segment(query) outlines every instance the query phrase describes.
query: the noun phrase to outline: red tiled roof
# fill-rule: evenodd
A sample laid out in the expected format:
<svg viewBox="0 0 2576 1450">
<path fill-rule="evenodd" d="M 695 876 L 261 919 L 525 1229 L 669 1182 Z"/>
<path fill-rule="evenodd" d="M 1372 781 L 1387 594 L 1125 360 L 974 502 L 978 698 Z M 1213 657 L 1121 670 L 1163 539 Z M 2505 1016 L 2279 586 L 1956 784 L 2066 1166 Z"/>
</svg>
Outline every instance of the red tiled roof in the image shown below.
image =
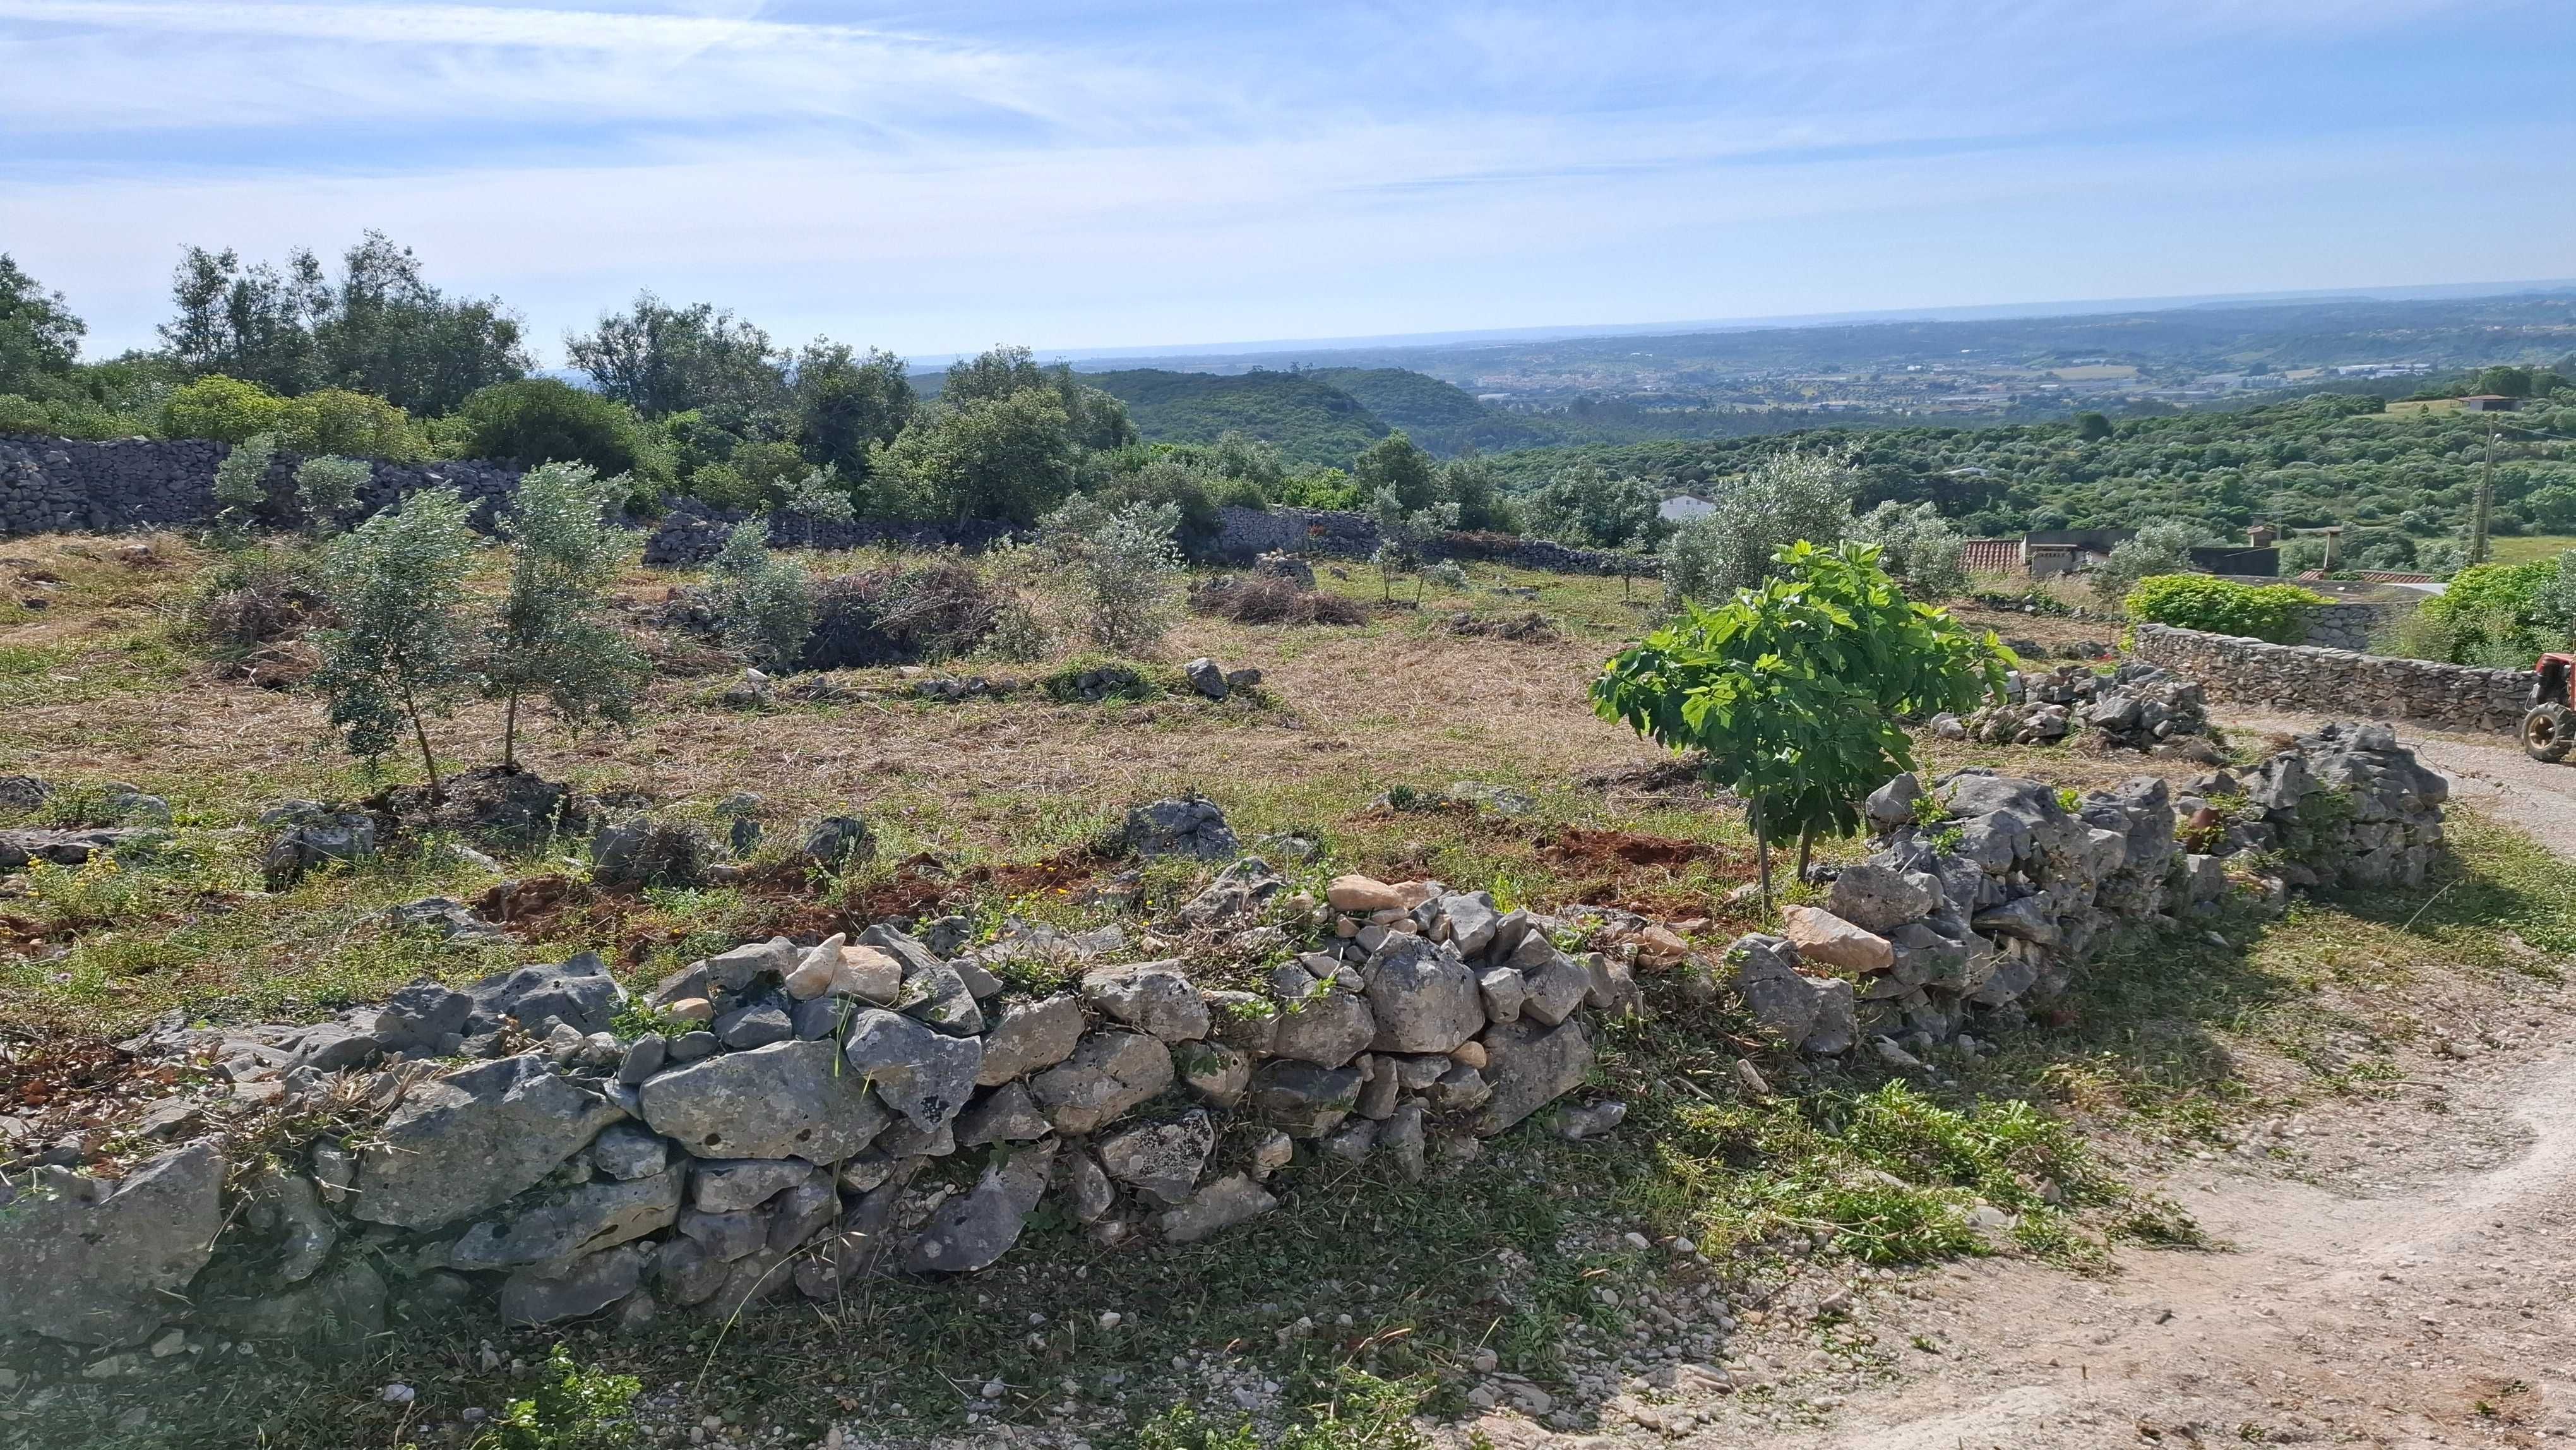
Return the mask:
<svg viewBox="0 0 2576 1450">
<path fill-rule="evenodd" d="M 2021 566 L 2021 540 L 2014 538 L 2001 539 L 1972 539 L 1965 542 L 1962 555 L 1962 566 L 1971 572 L 1998 573 L 2016 572 Z"/>
</svg>

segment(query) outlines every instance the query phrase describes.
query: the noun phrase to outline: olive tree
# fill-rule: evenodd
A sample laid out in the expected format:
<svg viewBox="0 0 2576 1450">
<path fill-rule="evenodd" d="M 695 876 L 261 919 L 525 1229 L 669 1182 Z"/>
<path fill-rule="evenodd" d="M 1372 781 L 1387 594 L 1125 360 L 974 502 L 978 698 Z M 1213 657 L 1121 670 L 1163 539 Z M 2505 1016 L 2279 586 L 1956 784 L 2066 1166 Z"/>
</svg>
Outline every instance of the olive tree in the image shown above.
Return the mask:
<svg viewBox="0 0 2576 1450">
<path fill-rule="evenodd" d="M 1399 569 L 1416 574 L 1416 605 L 1420 602 L 1423 581 L 1421 571 L 1429 545 L 1456 524 L 1459 510 L 1454 503 L 1435 503 L 1421 508 L 1410 508 L 1394 484 L 1381 486 L 1373 496 L 1370 510 L 1381 541 L 1372 558 L 1381 579 L 1382 599 L 1391 600 L 1391 573 Z"/>
<path fill-rule="evenodd" d="M 609 592 L 628 546 L 627 536 L 611 519 L 632 485 L 625 475 L 602 479 L 586 464 L 550 463 L 528 471 L 499 526 L 510 556 L 511 577 L 487 630 L 481 672 L 483 693 L 504 702 L 504 767 L 514 766 L 521 701 L 540 696 L 559 719 L 576 732 L 597 720 L 627 726 L 651 670 L 639 650 L 607 619 Z"/>
<path fill-rule="evenodd" d="M 1175 536 L 1181 517 L 1178 505 L 1135 502 L 1116 509 L 1087 495 L 1076 494 L 1041 522 L 1040 549 L 1065 572 L 1075 612 L 1093 643 L 1121 653 L 1138 653 L 1157 643 L 1168 628 L 1183 567 Z"/>
<path fill-rule="evenodd" d="M 1851 505 L 1858 481 L 1844 453 L 1792 450 L 1763 457 L 1747 474 L 1716 494 L 1713 512 L 1683 524 L 1664 545 L 1665 606 L 1676 612 L 1687 602 L 1724 599 L 1736 591 L 1756 585 L 1773 572 L 1779 551 L 1791 542 L 1804 541 L 1829 546 L 1846 537 L 1852 526 Z"/>
<path fill-rule="evenodd" d="M 801 661 L 814 623 L 815 602 L 812 582 L 804 566 L 791 559 L 780 558 L 768 546 L 769 517 L 759 514 L 736 525 L 709 568 L 718 626 L 725 636 L 761 667 L 774 671 L 793 671 Z"/>
<path fill-rule="evenodd" d="M 214 469 L 213 496 L 220 506 L 217 517 L 219 531 L 236 535 L 247 529 L 267 497 L 265 478 L 277 447 L 277 435 L 269 432 L 255 433 L 232 447 Z"/>
<path fill-rule="evenodd" d="M 372 464 L 363 459 L 326 455 L 306 459 L 294 472 L 297 502 L 314 532 L 325 534 L 335 531 L 340 517 L 358 505 L 366 485 L 372 480 Z"/>
<path fill-rule="evenodd" d="M 1964 563 L 1965 535 L 1928 502 L 1910 506 L 1890 500 L 1857 517 L 1850 537 L 1880 547 L 1883 566 L 1921 599 L 1951 598 L 1965 591 L 1968 579 Z"/>
<path fill-rule="evenodd" d="M 1680 618 L 1609 660 L 1590 689 L 1597 714 L 1626 724 L 1675 751 L 1703 750 L 1706 775 L 1743 797 L 1756 839 L 1764 899 L 1771 899 L 1770 844 L 1794 832 L 1804 855 L 1817 834 L 1850 835 L 1858 829 L 1864 797 L 1913 764 L 1905 717 L 1973 709 L 1989 691 L 2000 691 L 2013 658 L 1992 633 L 1975 634 L 1938 609 L 1910 601 L 1881 566 L 1877 548 L 1852 543 L 1824 549 L 1802 541 L 1783 548 L 1772 560 L 1776 576 L 1712 608 L 1686 603 Z"/>
<path fill-rule="evenodd" d="M 425 729 L 424 717 L 446 713 L 475 684 L 473 631 L 467 614 L 467 581 L 476 553 L 467 505 L 452 487 L 412 493 L 396 511 L 381 512 L 324 548 L 319 578 L 339 625 L 315 635 L 324 661 L 313 682 L 328 699 L 330 724 L 344 732 L 348 750 L 372 763 L 394 748 L 406 726 L 420 750 L 433 804 L 443 799 L 443 788 Z"/>
</svg>

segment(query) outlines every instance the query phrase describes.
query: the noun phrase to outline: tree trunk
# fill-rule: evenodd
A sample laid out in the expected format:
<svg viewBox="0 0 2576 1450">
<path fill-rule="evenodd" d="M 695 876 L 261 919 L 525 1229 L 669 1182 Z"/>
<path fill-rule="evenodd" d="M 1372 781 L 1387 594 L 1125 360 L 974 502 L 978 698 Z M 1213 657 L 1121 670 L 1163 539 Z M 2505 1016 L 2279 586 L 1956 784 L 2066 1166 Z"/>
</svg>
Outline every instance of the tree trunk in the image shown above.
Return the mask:
<svg viewBox="0 0 2576 1450">
<path fill-rule="evenodd" d="M 1753 802 L 1752 819 L 1756 841 L 1761 891 L 1766 911 L 1774 905 L 1774 895 L 1771 867 L 1768 855 L 1767 823 L 1762 818 L 1761 801 L 1758 795 Z"/>
<path fill-rule="evenodd" d="M 424 757 L 424 765 L 428 780 L 430 804 L 434 807 L 444 803 L 443 786 L 435 766 L 434 754 L 427 739 L 422 718 L 411 691 L 406 689 L 403 696 L 405 711 L 413 727 L 417 744 Z"/>
<path fill-rule="evenodd" d="M 1807 883 L 1810 867 L 1813 836 L 1813 826 L 1802 828 L 1800 837 L 1796 881 L 1801 884 Z"/>
<path fill-rule="evenodd" d="M 505 712 L 505 735 L 503 769 L 515 769 L 515 740 L 516 718 L 520 692 L 514 688 L 508 696 Z"/>
</svg>

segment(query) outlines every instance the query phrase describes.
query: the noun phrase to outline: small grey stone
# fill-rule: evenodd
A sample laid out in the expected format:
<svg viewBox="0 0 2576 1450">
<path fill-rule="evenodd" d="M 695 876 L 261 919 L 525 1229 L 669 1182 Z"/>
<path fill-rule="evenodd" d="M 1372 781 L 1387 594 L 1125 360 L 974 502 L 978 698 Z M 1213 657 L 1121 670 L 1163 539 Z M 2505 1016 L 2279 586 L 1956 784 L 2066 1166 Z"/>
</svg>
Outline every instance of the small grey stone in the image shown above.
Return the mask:
<svg viewBox="0 0 2576 1450">
<path fill-rule="evenodd" d="M 1277 1208 L 1278 1201 L 1245 1174 L 1235 1174 L 1212 1182 L 1200 1191 L 1186 1204 L 1157 1216 L 1154 1224 L 1167 1242 L 1192 1243 Z"/>
<path fill-rule="evenodd" d="M 1176 1205 L 1186 1201 L 1216 1141 L 1215 1123 L 1205 1110 L 1195 1110 L 1172 1123 L 1133 1127 L 1103 1137 L 1098 1144 L 1099 1157 L 1108 1174 L 1167 1204 Z"/>
<path fill-rule="evenodd" d="M 594 1168 L 613 1179 L 628 1180 L 644 1178 L 662 1172 L 668 1160 L 668 1144 L 662 1137 L 637 1122 L 619 1122 L 603 1130 L 590 1146 L 589 1155 Z"/>
<path fill-rule="evenodd" d="M 686 1032 L 670 1040 L 665 1060 L 673 1064 L 690 1062 L 712 1055 L 721 1045 L 712 1032 L 701 1029 Z"/>
<path fill-rule="evenodd" d="M 1360 1074 L 1354 1067 L 1328 1068 L 1305 1061 L 1277 1060 L 1264 1065 L 1255 1075 L 1249 1101 L 1258 1116 L 1296 1137 L 1317 1138 L 1335 1126 L 1356 1106 L 1361 1085 Z"/>
<path fill-rule="evenodd" d="M 639 1038 L 626 1049 L 618 1070 L 618 1081 L 631 1086 L 639 1086 L 662 1068 L 668 1056 L 669 1042 L 662 1034 L 652 1033 Z"/>
<path fill-rule="evenodd" d="M 1088 1224 L 1097 1222 L 1108 1214 L 1115 1205 L 1115 1189 L 1105 1171 L 1088 1152 L 1069 1148 L 1063 1153 L 1060 1164 L 1064 1188 L 1070 1203 L 1070 1211 L 1077 1222 Z"/>
<path fill-rule="evenodd" d="M 1050 1132 L 1050 1125 L 1038 1111 L 1034 1100 L 1024 1083 L 1010 1082 L 984 1095 L 961 1112 L 955 1123 L 955 1141 L 970 1148 L 1002 1141 L 1034 1141 Z"/>
<path fill-rule="evenodd" d="M 1015 1243 L 1027 1218 L 1045 1190 L 1056 1145 L 1052 1140 L 1024 1149 L 998 1148 L 973 1190 L 942 1203 L 914 1239 L 904 1266 L 910 1272 L 968 1272 L 990 1266 Z"/>
<path fill-rule="evenodd" d="M 711 1257 L 728 1262 L 743 1257 L 764 1246 L 767 1238 L 767 1223 L 764 1215 L 746 1210 L 712 1213 L 691 1208 L 680 1211 L 677 1220 L 678 1233 L 700 1245 Z"/>
<path fill-rule="evenodd" d="M 718 1040 L 726 1047 L 737 1050 L 748 1050 L 791 1039 L 797 1035 L 792 1020 L 785 1010 L 772 1003 L 760 1003 L 736 1011 L 717 1021 L 715 1031 Z"/>
<path fill-rule="evenodd" d="M 1029 1083 L 1041 1110 L 1061 1133 L 1088 1133 L 1168 1088 L 1175 1078 L 1170 1050 L 1162 1042 L 1144 1034 L 1124 1031 L 1103 1031 L 1086 1036 L 1068 1060 L 1035 1076 Z"/>
<path fill-rule="evenodd" d="M 1341 1067 L 1368 1047 L 1379 1034 L 1376 1020 L 1367 1001 L 1337 988 L 1284 1003 L 1270 1034 L 1269 1050 L 1272 1055 L 1313 1063 L 1325 1067 Z"/>
<path fill-rule="evenodd" d="M 795 1041 L 714 1056 L 655 1076 L 640 1089 L 645 1118 L 656 1130 L 680 1142 L 694 1156 L 713 1158 L 802 1156 L 821 1162 L 839 1161 L 867 1146 L 890 1118 L 871 1096 L 861 1074 L 848 1071 L 836 1043 Z"/>
<path fill-rule="evenodd" d="M 1493 1022 L 1510 1022 L 1518 1019 L 1527 993 L 1526 983 L 1520 972 L 1508 967 L 1493 967 L 1479 974 L 1477 983 L 1487 1020 Z"/>
<path fill-rule="evenodd" d="M 709 1213 L 728 1213 L 755 1208 L 794 1184 L 805 1181 L 813 1173 L 813 1165 L 803 1159 L 711 1159 L 698 1161 L 693 1181 L 692 1201 L 697 1209 Z"/>
</svg>

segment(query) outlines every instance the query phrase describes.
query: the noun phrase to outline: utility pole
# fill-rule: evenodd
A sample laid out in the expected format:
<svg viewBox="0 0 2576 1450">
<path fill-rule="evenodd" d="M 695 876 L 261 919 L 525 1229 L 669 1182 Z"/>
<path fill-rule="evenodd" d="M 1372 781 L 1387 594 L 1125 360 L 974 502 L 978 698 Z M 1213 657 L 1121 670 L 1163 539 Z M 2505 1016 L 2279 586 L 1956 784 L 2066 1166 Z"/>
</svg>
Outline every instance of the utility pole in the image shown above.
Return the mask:
<svg viewBox="0 0 2576 1450">
<path fill-rule="evenodd" d="M 2468 562 L 2473 565 L 2487 562 L 2489 551 L 2489 538 L 2493 494 L 2492 485 L 2493 454 L 2500 426 L 2492 422 L 2486 446 L 2481 478 L 2475 498 Z"/>
</svg>

